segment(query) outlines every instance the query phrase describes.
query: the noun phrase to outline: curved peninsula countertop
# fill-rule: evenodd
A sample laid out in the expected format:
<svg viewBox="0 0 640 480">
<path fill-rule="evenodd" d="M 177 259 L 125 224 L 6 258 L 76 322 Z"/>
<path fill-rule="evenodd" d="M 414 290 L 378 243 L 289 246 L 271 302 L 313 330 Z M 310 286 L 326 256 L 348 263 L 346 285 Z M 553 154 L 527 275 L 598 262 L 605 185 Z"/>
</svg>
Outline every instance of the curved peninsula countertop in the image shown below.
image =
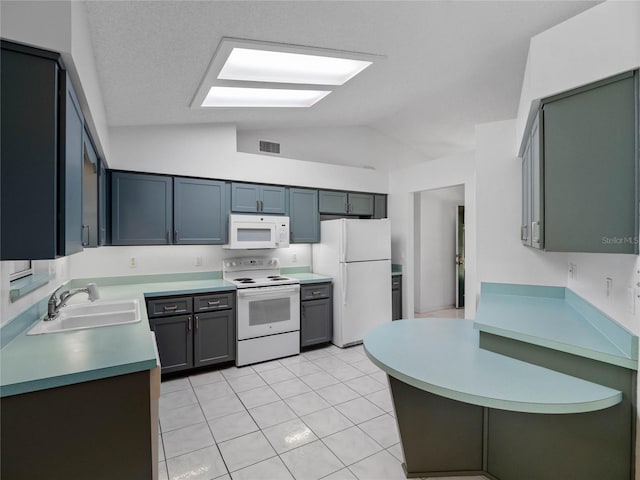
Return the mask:
<svg viewBox="0 0 640 480">
<path fill-rule="evenodd" d="M 479 406 L 516 412 L 554 414 L 582 413 L 605 409 L 621 402 L 623 395 L 620 391 L 495 353 L 479 348 L 479 333 L 468 320 L 430 318 L 394 321 L 379 326 L 368 333 L 364 340 L 364 348 L 370 359 L 390 376 L 419 389 L 450 399 Z"/>
</svg>

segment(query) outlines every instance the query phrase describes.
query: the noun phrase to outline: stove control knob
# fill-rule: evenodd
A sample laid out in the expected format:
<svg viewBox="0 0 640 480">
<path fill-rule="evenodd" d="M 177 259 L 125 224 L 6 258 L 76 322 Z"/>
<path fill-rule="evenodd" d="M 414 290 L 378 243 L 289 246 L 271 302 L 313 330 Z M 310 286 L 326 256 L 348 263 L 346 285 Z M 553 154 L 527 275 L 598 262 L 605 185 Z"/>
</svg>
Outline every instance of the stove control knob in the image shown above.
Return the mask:
<svg viewBox="0 0 640 480">
<path fill-rule="evenodd" d="M 236 262 L 234 261 L 235 262 L 231 262 L 230 265 L 232 266 L 236 266 Z"/>
</svg>

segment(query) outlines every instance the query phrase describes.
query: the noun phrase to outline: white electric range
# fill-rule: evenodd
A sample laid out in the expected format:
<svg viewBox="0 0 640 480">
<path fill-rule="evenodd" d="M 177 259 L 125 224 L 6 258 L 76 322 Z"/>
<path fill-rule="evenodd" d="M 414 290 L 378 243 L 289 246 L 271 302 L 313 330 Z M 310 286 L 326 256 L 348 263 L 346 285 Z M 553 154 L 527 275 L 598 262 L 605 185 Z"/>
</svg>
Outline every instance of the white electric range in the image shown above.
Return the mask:
<svg viewBox="0 0 640 480">
<path fill-rule="evenodd" d="M 300 289 L 299 280 L 282 276 L 280 272 L 279 259 L 265 256 L 255 256 L 224 259 L 222 268 L 224 280 L 231 282 L 237 287 L 237 332 L 236 365 L 241 366 L 296 354 L 300 353 Z"/>
</svg>

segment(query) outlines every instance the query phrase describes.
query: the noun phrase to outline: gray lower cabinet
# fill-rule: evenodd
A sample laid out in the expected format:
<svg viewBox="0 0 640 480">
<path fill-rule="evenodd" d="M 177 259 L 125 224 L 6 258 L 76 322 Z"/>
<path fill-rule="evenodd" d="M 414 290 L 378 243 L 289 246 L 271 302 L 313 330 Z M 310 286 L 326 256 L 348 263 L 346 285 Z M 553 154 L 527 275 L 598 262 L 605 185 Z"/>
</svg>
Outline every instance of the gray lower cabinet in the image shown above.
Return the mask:
<svg viewBox="0 0 640 480">
<path fill-rule="evenodd" d="M 235 292 L 224 292 L 189 296 L 155 298 L 147 300 L 147 311 L 151 328 L 155 333 L 161 365 L 162 374 L 231 361 L 235 359 L 236 324 L 235 317 Z"/>
<path fill-rule="evenodd" d="M 523 244 L 549 251 L 608 253 L 638 253 L 638 153 L 637 146 L 640 142 L 640 131 L 638 121 L 638 72 L 629 72 L 542 100 L 540 108 L 523 144 L 523 200 L 521 237 Z"/>
<path fill-rule="evenodd" d="M 111 181 L 111 232 L 113 245 L 149 245 L 170 244 L 173 230 L 173 212 L 172 177 L 168 176 L 121 172 L 112 172 Z"/>
<path fill-rule="evenodd" d="M 300 343 L 301 347 L 305 347 L 330 342 L 333 334 L 333 314 L 332 283 L 301 285 L 301 295 L 300 299 L 301 315 Z"/>
<path fill-rule="evenodd" d="M 313 189 L 289 188 L 290 231 L 291 237 L 290 239 L 291 243 L 316 243 L 320 241 L 320 221 L 318 207 L 318 191 Z"/>
<path fill-rule="evenodd" d="M 229 208 L 227 200 L 228 196 L 227 185 L 222 181 L 209 180 L 178 177 L 174 177 L 174 198 L 173 207 L 174 221 L 173 244 L 225 244 L 227 240 L 227 223 Z"/>
<path fill-rule="evenodd" d="M 233 182 L 231 188 L 231 211 L 238 213 L 255 213 L 278 214 L 284 214 L 286 210 L 286 198 L 285 187 L 281 186 L 263 185 Z"/>
<path fill-rule="evenodd" d="M 402 275 L 393 275 L 392 278 L 392 320 L 398 320 L 402 318 Z"/>
</svg>

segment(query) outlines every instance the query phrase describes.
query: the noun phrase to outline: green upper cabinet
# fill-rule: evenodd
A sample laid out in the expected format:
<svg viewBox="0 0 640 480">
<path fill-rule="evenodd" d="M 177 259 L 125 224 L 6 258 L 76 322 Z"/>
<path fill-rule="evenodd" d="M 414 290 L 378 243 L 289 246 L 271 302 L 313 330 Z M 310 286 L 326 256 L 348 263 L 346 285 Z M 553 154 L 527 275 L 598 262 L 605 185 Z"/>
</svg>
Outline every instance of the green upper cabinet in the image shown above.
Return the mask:
<svg viewBox="0 0 640 480">
<path fill-rule="evenodd" d="M 121 172 L 112 172 L 111 183 L 112 194 L 111 198 L 112 204 L 111 212 L 112 220 L 111 227 L 112 245 L 147 245 L 170 244 L 173 231 L 172 190 L 172 177 L 168 176 Z"/>
<path fill-rule="evenodd" d="M 316 243 L 320 241 L 320 223 L 318 205 L 318 191 L 313 189 L 293 188 L 289 188 L 289 195 L 290 226 L 291 238 L 291 243 Z"/>
<path fill-rule="evenodd" d="M 284 214 L 286 209 L 285 198 L 285 187 L 279 186 L 260 185 L 234 182 L 231 188 L 231 211 L 238 213 L 255 213 L 278 214 Z"/>
<path fill-rule="evenodd" d="M 374 215 L 374 196 L 371 194 L 354 193 L 350 192 L 348 195 L 348 213 L 353 215 L 370 216 Z"/>
<path fill-rule="evenodd" d="M 321 190 L 319 193 L 319 209 L 320 213 L 329 214 L 348 214 L 348 196 L 347 192 Z"/>
<path fill-rule="evenodd" d="M 380 194 L 374 194 L 374 211 L 373 218 L 378 219 L 387 218 L 387 196 Z"/>
<path fill-rule="evenodd" d="M 227 242 L 228 196 L 228 185 L 221 181 L 174 177 L 174 231 L 173 242 L 177 244 L 223 244 Z"/>
<path fill-rule="evenodd" d="M 319 193 L 319 209 L 322 214 L 348 215 L 369 216 L 373 216 L 374 212 L 374 195 L 370 194 L 352 192 L 334 191 L 321 190 Z"/>
<path fill-rule="evenodd" d="M 637 195 L 639 130 L 638 121 L 637 71 L 623 74 L 543 100 L 538 120 L 534 121 L 525 144 L 523 166 L 523 222 L 521 236 L 524 244 L 550 251 L 608 253 L 638 253 L 638 199 Z"/>
<path fill-rule="evenodd" d="M 0 92 L 2 100 L 1 116 L 0 209 L 0 260 L 48 259 L 82 250 L 82 166 L 83 116 L 69 80 L 59 61 L 59 54 L 2 41 Z"/>
</svg>

